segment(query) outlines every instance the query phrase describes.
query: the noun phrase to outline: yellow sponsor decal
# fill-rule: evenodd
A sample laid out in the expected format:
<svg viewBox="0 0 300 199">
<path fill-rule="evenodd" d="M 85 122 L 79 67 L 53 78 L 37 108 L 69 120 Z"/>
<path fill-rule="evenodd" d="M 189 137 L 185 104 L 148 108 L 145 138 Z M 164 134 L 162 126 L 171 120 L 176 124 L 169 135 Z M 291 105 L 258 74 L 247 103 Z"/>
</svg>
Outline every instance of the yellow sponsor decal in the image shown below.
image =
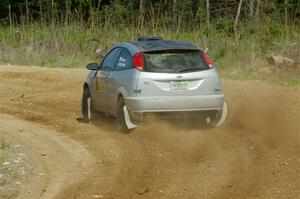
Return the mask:
<svg viewBox="0 0 300 199">
<path fill-rule="evenodd" d="M 96 87 L 98 92 L 105 92 L 106 88 L 105 84 L 104 83 L 105 77 L 97 77 L 96 82 Z"/>
</svg>

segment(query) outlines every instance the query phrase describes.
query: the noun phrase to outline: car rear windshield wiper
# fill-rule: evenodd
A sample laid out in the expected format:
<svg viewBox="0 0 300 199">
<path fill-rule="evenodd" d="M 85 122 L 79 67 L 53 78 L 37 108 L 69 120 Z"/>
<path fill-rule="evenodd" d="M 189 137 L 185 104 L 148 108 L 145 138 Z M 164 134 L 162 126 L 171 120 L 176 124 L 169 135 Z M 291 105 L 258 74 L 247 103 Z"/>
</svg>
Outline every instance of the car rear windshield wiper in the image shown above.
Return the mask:
<svg viewBox="0 0 300 199">
<path fill-rule="evenodd" d="M 206 68 L 196 67 L 194 68 L 189 68 L 177 71 L 179 73 L 191 71 L 195 71 L 206 70 Z"/>
</svg>

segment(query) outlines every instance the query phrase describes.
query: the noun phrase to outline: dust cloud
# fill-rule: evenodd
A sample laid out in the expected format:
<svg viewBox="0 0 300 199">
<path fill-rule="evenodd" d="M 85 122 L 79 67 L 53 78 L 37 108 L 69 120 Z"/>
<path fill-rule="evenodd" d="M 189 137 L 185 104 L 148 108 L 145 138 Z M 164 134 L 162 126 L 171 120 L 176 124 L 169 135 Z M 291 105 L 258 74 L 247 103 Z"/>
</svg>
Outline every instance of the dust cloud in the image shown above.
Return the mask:
<svg viewBox="0 0 300 199">
<path fill-rule="evenodd" d="M 159 143 L 172 150 L 193 152 L 192 151 L 200 152 L 209 145 L 211 147 L 207 153 L 211 152 L 214 147 L 219 148 L 216 144 L 223 145 L 222 141 L 229 144 L 235 138 L 239 138 L 251 140 L 253 138 L 260 141 L 263 144 L 272 149 L 278 149 L 282 147 L 292 147 L 299 150 L 300 140 L 300 110 L 295 108 L 295 104 L 299 104 L 299 93 L 292 93 L 294 94 L 276 92 L 276 90 L 267 90 L 264 88 L 258 88 L 252 87 L 245 90 L 241 90 L 233 96 L 231 94 L 226 100 L 229 107 L 229 112 L 225 123 L 221 127 L 205 129 L 194 128 L 195 125 L 187 123 L 185 119 L 173 121 L 168 121 L 153 119 L 142 125 L 133 133 L 146 135 L 148 139 Z"/>
</svg>

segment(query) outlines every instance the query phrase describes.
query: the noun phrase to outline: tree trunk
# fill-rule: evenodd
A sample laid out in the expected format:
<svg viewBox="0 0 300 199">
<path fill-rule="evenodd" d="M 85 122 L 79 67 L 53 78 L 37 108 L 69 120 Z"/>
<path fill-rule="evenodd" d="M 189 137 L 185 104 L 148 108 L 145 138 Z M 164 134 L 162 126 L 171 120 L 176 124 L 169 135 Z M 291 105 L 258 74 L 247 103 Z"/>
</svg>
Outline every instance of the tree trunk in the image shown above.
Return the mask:
<svg viewBox="0 0 300 199">
<path fill-rule="evenodd" d="M 208 27 L 210 24 L 210 7 L 209 0 L 206 0 L 206 8 L 207 22 Z"/>
<path fill-rule="evenodd" d="M 144 27 L 144 21 L 145 7 L 145 1 L 147 0 L 140 0 L 139 11 L 139 25 L 140 27 Z"/>
<path fill-rule="evenodd" d="M 260 7 L 260 0 L 257 0 L 256 10 L 255 15 L 255 21 L 258 22 L 259 21 Z"/>
<path fill-rule="evenodd" d="M 94 27 L 94 12 L 93 1 L 91 0 L 89 2 L 90 5 L 89 14 L 90 28 L 93 29 Z"/>
<path fill-rule="evenodd" d="M 250 0 L 249 3 L 249 15 L 251 19 L 254 17 L 254 6 L 255 0 Z"/>
<path fill-rule="evenodd" d="M 97 8 L 98 12 L 100 10 L 101 0 L 98 0 Z"/>
<path fill-rule="evenodd" d="M 68 26 L 69 16 L 69 0 L 65 0 L 65 7 L 66 5 L 65 14 L 65 24 L 64 22 L 65 26 Z"/>
<path fill-rule="evenodd" d="M 42 0 L 39 0 L 39 6 L 40 18 L 41 24 L 43 21 L 43 15 L 42 4 Z"/>
<path fill-rule="evenodd" d="M 168 0 L 165 0 L 164 3 L 164 4 L 163 8 L 165 12 L 164 15 L 165 18 L 168 17 L 169 12 L 168 14 L 169 9 L 168 4 Z"/>
<path fill-rule="evenodd" d="M 285 0 L 285 26 L 287 26 L 288 22 L 288 10 L 287 6 L 288 4 L 288 0 Z"/>
<path fill-rule="evenodd" d="M 82 0 L 79 0 L 79 17 L 80 25 L 80 29 L 82 29 L 83 25 L 83 19 L 82 4 Z"/>
<path fill-rule="evenodd" d="M 29 20 L 29 11 L 28 0 L 25 1 L 26 11 L 26 21 L 28 24 Z"/>
<path fill-rule="evenodd" d="M 51 18 L 52 30 L 54 27 L 54 0 L 52 0 L 51 3 Z"/>
<path fill-rule="evenodd" d="M 96 23 L 98 26 L 101 22 L 100 20 L 99 22 L 100 8 L 102 0 L 98 0 L 97 5 L 97 18 Z M 131 14 L 132 16 L 132 11 Z"/>
<path fill-rule="evenodd" d="M 10 29 L 12 29 L 12 18 L 11 11 L 11 7 L 10 3 L 8 7 L 9 9 L 9 19 L 10 25 Z"/>
<path fill-rule="evenodd" d="M 173 23 L 174 21 L 173 27 L 177 27 L 178 23 L 177 12 L 177 0 L 173 0 L 172 11 L 173 19 Z"/>
<path fill-rule="evenodd" d="M 239 3 L 237 12 L 235 20 L 234 29 L 235 36 L 236 40 L 238 40 L 237 27 L 240 14 L 241 8 L 243 1 L 244 0 L 240 0 Z"/>
</svg>

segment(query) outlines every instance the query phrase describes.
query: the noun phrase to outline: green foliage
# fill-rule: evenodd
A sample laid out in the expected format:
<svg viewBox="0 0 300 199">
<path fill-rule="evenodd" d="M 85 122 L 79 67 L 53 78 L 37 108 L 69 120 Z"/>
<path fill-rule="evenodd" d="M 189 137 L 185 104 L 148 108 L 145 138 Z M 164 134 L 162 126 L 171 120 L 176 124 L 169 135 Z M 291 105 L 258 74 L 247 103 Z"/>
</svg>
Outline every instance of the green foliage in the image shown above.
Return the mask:
<svg viewBox="0 0 300 199">
<path fill-rule="evenodd" d="M 284 28 L 284 27 L 277 22 L 273 20 L 271 20 L 268 25 L 267 28 L 268 26 L 268 31 L 270 35 L 271 36 L 277 38 L 281 36 L 282 36 Z"/>
<path fill-rule="evenodd" d="M 223 33 L 227 36 L 232 36 L 234 33 L 234 21 L 229 19 L 224 19 L 222 18 L 217 21 L 215 26 L 217 31 L 221 33 Z"/>
<path fill-rule="evenodd" d="M 0 144 L 0 149 L 2 150 L 7 149 L 10 145 L 10 144 L 4 141 L 1 141 Z"/>
<path fill-rule="evenodd" d="M 285 29 L 280 24 L 272 20 L 271 20 L 263 26 L 264 28 L 264 32 L 260 32 L 261 35 L 259 39 L 262 53 L 266 53 L 274 48 L 275 45 L 274 44 L 275 41 L 280 40 L 284 33 L 283 30 Z M 282 39 L 283 41 L 283 38 Z"/>
<path fill-rule="evenodd" d="M 109 26 L 120 27 L 126 24 L 126 20 L 128 13 L 128 11 L 126 7 L 120 3 L 116 3 L 111 5 L 106 5 L 104 9 L 104 16 L 103 21 L 105 21 L 105 25 L 106 27 Z"/>
</svg>

